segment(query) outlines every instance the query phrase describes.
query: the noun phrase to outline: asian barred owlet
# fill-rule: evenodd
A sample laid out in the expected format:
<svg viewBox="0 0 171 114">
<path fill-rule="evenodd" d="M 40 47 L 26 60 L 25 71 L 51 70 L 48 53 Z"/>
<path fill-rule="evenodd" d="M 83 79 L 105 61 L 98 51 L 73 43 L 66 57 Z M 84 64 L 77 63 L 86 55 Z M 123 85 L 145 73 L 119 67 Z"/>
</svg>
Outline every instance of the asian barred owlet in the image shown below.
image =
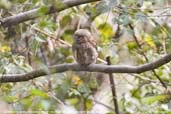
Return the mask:
<svg viewBox="0 0 171 114">
<path fill-rule="evenodd" d="M 73 37 L 74 43 L 73 41 L 72 49 L 74 57 L 78 64 L 85 66 L 96 62 L 98 55 L 96 45 L 95 39 L 93 38 L 91 33 L 86 29 L 81 29 L 77 30 L 74 34 L 74 39 Z"/>
</svg>

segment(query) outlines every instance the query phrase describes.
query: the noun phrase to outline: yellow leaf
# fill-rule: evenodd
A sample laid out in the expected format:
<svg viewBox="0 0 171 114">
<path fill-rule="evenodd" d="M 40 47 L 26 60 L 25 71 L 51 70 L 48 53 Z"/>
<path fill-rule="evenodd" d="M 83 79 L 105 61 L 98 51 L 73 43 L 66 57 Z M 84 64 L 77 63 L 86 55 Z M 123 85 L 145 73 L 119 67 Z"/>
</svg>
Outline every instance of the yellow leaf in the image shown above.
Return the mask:
<svg viewBox="0 0 171 114">
<path fill-rule="evenodd" d="M 1 46 L 0 48 L 0 52 L 8 52 L 12 49 L 8 46 Z"/>
<path fill-rule="evenodd" d="M 73 81 L 75 85 L 79 85 L 83 82 L 82 81 L 79 76 L 75 75 L 72 77 L 72 81 Z"/>
<path fill-rule="evenodd" d="M 153 48 L 156 48 L 156 46 L 151 36 L 147 34 L 146 33 L 144 38 L 145 42 Z"/>
</svg>

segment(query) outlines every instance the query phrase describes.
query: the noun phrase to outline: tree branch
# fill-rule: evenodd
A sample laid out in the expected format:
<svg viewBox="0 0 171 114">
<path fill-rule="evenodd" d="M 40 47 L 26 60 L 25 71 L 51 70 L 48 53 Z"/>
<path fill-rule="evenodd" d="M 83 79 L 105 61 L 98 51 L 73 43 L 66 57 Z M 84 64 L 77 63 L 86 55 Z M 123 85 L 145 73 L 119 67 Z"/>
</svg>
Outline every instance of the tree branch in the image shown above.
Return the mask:
<svg viewBox="0 0 171 114">
<path fill-rule="evenodd" d="M 17 82 L 26 81 L 39 77 L 44 76 L 49 74 L 65 72 L 66 71 L 82 71 L 95 72 L 112 73 L 141 73 L 143 72 L 152 70 L 157 68 L 171 61 L 171 54 L 169 54 L 162 57 L 162 58 L 150 63 L 147 63 L 143 65 L 138 66 L 122 65 L 111 65 L 95 64 L 90 65 L 86 67 L 82 66 L 79 65 L 75 63 L 65 64 L 61 64 L 48 67 L 48 71 L 47 69 L 41 69 L 33 71 L 28 73 L 22 74 L 10 74 L 0 75 L 0 82 L 2 83 L 13 82 Z"/>
<path fill-rule="evenodd" d="M 111 91 L 112 93 L 113 101 L 115 109 L 115 113 L 118 114 L 120 114 L 118 103 L 117 95 L 116 90 L 115 82 L 115 78 L 114 78 L 112 73 L 109 73 L 109 78 Z M 109 55 L 106 59 L 108 65 L 111 65 L 110 57 Z"/>
<path fill-rule="evenodd" d="M 14 16 L 7 17 L 1 20 L 1 24 L 3 27 L 7 27 L 18 24 L 22 22 L 27 21 L 32 19 L 37 18 L 41 16 L 39 13 L 39 12 L 41 8 L 36 8 L 38 9 L 35 9 L 28 11 L 20 13 Z M 49 14 L 61 11 L 71 7 L 87 3 L 99 1 L 101 0 L 66 0 L 68 1 L 64 1 L 62 5 L 61 3 L 62 6 L 56 7 L 57 6 L 52 6 L 48 7 L 48 12 L 47 10 L 46 14 Z"/>
</svg>

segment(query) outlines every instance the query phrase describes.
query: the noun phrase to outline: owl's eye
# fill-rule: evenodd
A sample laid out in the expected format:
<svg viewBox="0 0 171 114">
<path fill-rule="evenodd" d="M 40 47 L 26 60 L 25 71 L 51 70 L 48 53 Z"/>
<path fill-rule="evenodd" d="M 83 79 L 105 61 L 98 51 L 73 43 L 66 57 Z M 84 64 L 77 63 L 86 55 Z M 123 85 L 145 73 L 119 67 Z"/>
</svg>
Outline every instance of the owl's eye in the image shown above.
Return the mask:
<svg viewBox="0 0 171 114">
<path fill-rule="evenodd" d="M 77 39 L 81 39 L 85 36 L 82 35 L 77 35 Z"/>
<path fill-rule="evenodd" d="M 78 35 L 74 35 L 74 38 L 77 39 L 80 37 Z"/>
</svg>

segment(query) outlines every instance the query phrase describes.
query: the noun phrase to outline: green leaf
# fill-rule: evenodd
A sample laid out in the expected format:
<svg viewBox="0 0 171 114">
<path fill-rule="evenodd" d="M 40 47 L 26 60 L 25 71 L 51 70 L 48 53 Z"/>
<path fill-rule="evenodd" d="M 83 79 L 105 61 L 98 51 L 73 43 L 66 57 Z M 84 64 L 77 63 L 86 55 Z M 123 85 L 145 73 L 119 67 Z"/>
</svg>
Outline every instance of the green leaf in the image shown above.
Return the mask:
<svg viewBox="0 0 171 114">
<path fill-rule="evenodd" d="M 78 87 L 78 91 L 83 94 L 84 97 L 86 98 L 90 95 L 91 91 L 88 85 L 86 84 L 80 84 Z"/>
<path fill-rule="evenodd" d="M 86 100 L 85 104 L 86 102 L 85 106 L 86 104 L 86 109 L 89 110 L 91 110 L 93 106 L 93 103 L 91 99 L 86 99 Z"/>
<path fill-rule="evenodd" d="M 15 102 L 19 100 L 20 99 L 16 96 L 4 96 L 3 99 L 8 102 Z"/>
<path fill-rule="evenodd" d="M 63 0 L 55 0 L 57 1 L 53 1 L 52 4 L 55 8 L 56 9 L 62 9 L 66 7 L 66 6 L 63 2 Z"/>
<path fill-rule="evenodd" d="M 21 100 L 21 101 L 24 106 L 26 109 L 30 107 L 32 103 L 33 103 L 32 98 L 28 97 Z"/>
<path fill-rule="evenodd" d="M 47 14 L 48 12 L 48 7 L 46 6 L 41 6 L 38 12 L 38 15 L 42 16 L 43 15 Z"/>
<path fill-rule="evenodd" d="M 0 8 L 6 9 L 10 9 L 11 7 L 11 3 L 7 0 L 0 0 Z"/>
<path fill-rule="evenodd" d="M 44 29 L 46 31 L 52 31 L 52 33 L 55 29 L 56 31 L 57 26 L 55 22 L 52 21 L 54 20 L 52 20 L 47 17 L 48 18 L 42 18 L 39 23 L 40 28 Z"/>
<path fill-rule="evenodd" d="M 104 24 L 100 24 L 98 27 L 99 30 L 102 36 L 101 40 L 100 38 L 101 42 L 106 43 L 108 43 L 110 40 L 113 34 L 114 34 L 113 29 L 111 25 L 107 23 L 102 23 Z"/>
<path fill-rule="evenodd" d="M 71 98 L 66 100 L 68 101 L 72 104 L 70 105 L 76 105 L 79 101 L 79 99 L 77 98 Z"/>
<path fill-rule="evenodd" d="M 131 19 L 130 19 L 129 15 L 121 15 L 118 20 L 118 24 L 121 24 L 125 26 L 131 23 Z"/>
<path fill-rule="evenodd" d="M 60 21 L 60 23 L 61 27 L 65 27 L 67 25 L 71 22 L 71 16 L 69 15 L 67 15 L 63 17 Z"/>
<path fill-rule="evenodd" d="M 70 43 L 74 42 L 73 41 L 72 39 L 74 32 L 73 30 L 68 29 L 66 30 L 65 31 L 62 36 L 63 39 L 66 39 L 64 40 Z"/>
<path fill-rule="evenodd" d="M 137 44 L 134 42 L 127 42 L 127 46 L 129 50 L 132 50 L 137 48 Z"/>
<path fill-rule="evenodd" d="M 116 114 L 113 112 L 107 112 L 109 113 L 105 113 L 108 114 Z"/>
<path fill-rule="evenodd" d="M 171 96 L 166 94 L 167 95 L 164 94 L 162 95 L 151 96 L 147 97 L 141 99 L 143 100 L 141 100 L 143 104 L 148 104 L 148 105 L 156 102 L 163 101 L 169 99 L 171 99 Z"/>
<path fill-rule="evenodd" d="M 45 92 L 38 89 L 34 89 L 30 90 L 31 95 L 35 96 L 39 96 L 44 98 L 48 98 L 48 94 Z"/>
<path fill-rule="evenodd" d="M 104 13 L 110 10 L 110 9 L 106 3 L 107 2 L 104 1 L 100 2 L 97 6 L 97 11 L 101 13 Z"/>
<path fill-rule="evenodd" d="M 72 88 L 71 88 L 68 94 L 70 97 L 73 96 L 81 96 L 80 92 L 76 89 Z"/>
<path fill-rule="evenodd" d="M 40 1 L 38 0 L 32 0 L 32 3 L 35 4 Z"/>
</svg>

